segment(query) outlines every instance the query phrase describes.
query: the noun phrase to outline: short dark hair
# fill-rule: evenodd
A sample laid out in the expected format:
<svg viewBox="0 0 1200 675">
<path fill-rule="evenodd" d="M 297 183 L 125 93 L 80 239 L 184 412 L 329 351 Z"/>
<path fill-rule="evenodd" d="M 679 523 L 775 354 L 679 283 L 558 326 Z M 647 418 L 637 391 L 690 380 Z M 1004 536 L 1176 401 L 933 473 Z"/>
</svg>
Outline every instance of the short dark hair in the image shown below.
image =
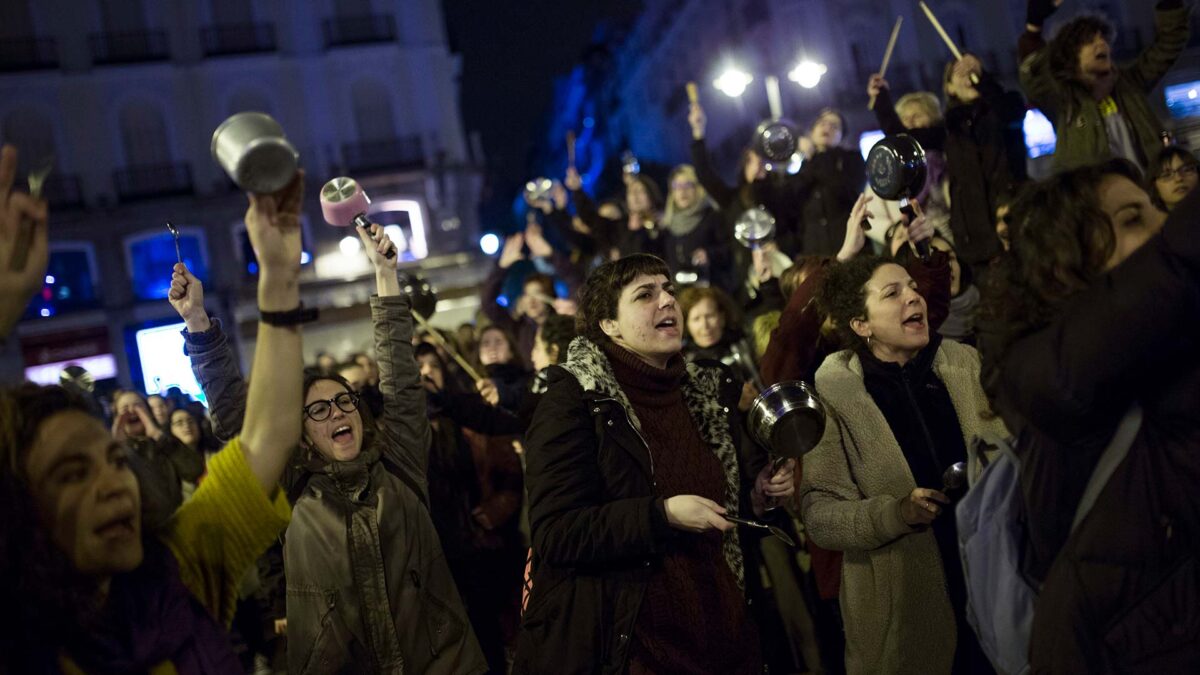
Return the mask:
<svg viewBox="0 0 1200 675">
<path fill-rule="evenodd" d="M 878 268 L 888 264 L 898 264 L 894 260 L 880 256 L 866 255 L 855 257 L 848 261 L 835 263 L 827 267 L 825 276 L 818 291 L 817 301 L 819 310 L 832 319 L 835 328 L 846 344 L 857 350 L 865 348 L 866 343 L 850 326 L 852 319 L 867 318 L 865 286 Z"/>
<path fill-rule="evenodd" d="M 310 372 L 306 370 L 303 385 L 303 398 L 306 399 L 309 391 L 318 381 L 326 380 L 331 381 L 343 387 L 346 392 L 357 394 L 346 379 L 335 373 L 328 374 L 317 372 Z M 357 409 L 363 421 L 363 436 L 362 449 L 368 448 L 375 438 L 375 420 L 368 405 L 360 397 Z M 301 423 L 307 418 L 302 416 Z"/>
<path fill-rule="evenodd" d="M 1114 40 L 1115 30 L 1112 24 L 1100 14 L 1087 13 L 1076 17 L 1061 27 L 1056 33 L 1048 48 L 1048 57 L 1050 70 L 1059 80 L 1067 82 L 1078 81 L 1079 59 L 1079 51 L 1098 36 L 1102 36 L 1110 43 Z"/>
<path fill-rule="evenodd" d="M 669 268 L 663 260 L 650 254 L 638 253 L 617 260 L 604 263 L 590 274 L 579 293 L 579 308 L 576 320 L 577 333 L 600 345 L 611 341 L 600 327 L 600 321 L 616 319 L 621 290 L 638 277 L 644 275 L 656 276 L 661 275 L 671 279 Z"/>
<path fill-rule="evenodd" d="M 553 277 L 539 272 L 533 272 L 524 277 L 522 281 L 522 290 L 527 286 L 532 283 L 538 284 L 549 298 L 554 299 L 557 295 Z"/>
<path fill-rule="evenodd" d="M 567 353 L 570 344 L 577 336 L 575 317 L 560 315 L 550 315 L 539 329 L 542 341 L 546 344 L 548 349 L 552 347 L 557 348 L 556 362 L 561 362 L 566 359 Z"/>
<path fill-rule="evenodd" d="M 1182 160 L 1185 166 L 1190 165 L 1195 167 L 1198 163 L 1196 157 L 1187 149 L 1177 145 L 1171 145 L 1163 148 L 1153 160 L 1146 175 L 1145 188 L 1149 194 L 1153 203 L 1160 209 L 1164 211 L 1169 210 L 1166 204 L 1159 194 L 1156 182 L 1163 171 L 1176 158 Z"/>
</svg>

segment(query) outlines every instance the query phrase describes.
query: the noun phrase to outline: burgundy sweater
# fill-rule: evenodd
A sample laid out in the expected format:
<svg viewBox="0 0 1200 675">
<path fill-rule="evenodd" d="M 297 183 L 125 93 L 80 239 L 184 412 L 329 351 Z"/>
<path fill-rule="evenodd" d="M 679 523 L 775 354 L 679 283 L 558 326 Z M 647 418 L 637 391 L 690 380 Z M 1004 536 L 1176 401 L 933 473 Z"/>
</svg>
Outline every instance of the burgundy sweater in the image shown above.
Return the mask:
<svg viewBox="0 0 1200 675">
<path fill-rule="evenodd" d="M 723 556 L 721 535 L 715 531 L 704 534 L 681 533 L 672 540 L 651 578 L 634 629 L 630 674 L 753 673 L 762 671 L 757 633 L 746 611 L 744 598 Z M 686 372 L 683 357 L 673 357 L 665 371 L 649 365 L 628 351 L 611 344 L 604 347 L 619 384 L 632 405 L 653 460 L 656 496 L 663 498 L 687 494 L 699 495 L 719 503 L 725 503 L 725 480 L 721 463 L 703 440 L 685 404 L 680 386 Z"/>
</svg>

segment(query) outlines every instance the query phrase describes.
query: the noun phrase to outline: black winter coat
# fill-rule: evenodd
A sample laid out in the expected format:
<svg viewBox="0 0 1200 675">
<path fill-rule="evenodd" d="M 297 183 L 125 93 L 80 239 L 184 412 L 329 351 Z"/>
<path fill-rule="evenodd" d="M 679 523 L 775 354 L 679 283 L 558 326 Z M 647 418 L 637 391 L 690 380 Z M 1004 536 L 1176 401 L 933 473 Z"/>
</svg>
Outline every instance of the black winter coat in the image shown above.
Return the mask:
<svg viewBox="0 0 1200 675">
<path fill-rule="evenodd" d="M 624 673 L 628 665 L 632 633 L 654 565 L 670 539 L 680 534 L 668 525 L 662 499 L 654 497 L 654 464 L 602 351 L 583 337 L 571 345 L 566 366 L 549 367 L 549 388 L 542 398 L 526 438 L 527 475 L 534 560 L 533 585 L 517 642 L 513 673 L 525 674 Z M 723 366 L 712 362 L 689 365 L 683 394 L 703 437 L 713 445 L 731 483 L 739 493 L 724 505 L 731 511 L 750 512 L 749 491 L 766 458 L 751 452 L 740 452 L 742 437 L 737 406 L 742 385 Z M 723 552 L 741 582 L 744 574 L 740 532 L 726 534 Z"/>
<path fill-rule="evenodd" d="M 1028 571 L 1035 580 L 1044 580 L 1032 628 L 1031 664 L 1035 673 L 1200 672 L 1200 352 L 1200 192 L 1195 192 L 1171 213 L 1164 230 L 1114 270 L 1071 299 L 1052 323 L 1014 342 L 1002 354 L 988 348 L 995 334 L 984 333 L 985 362 L 984 383 L 1010 429 L 1017 432 L 1022 485 L 1029 520 Z M 1072 518 L 1091 472 L 1124 412 L 1135 402 L 1143 407 L 1143 423 L 1130 449 L 1078 528 L 1070 533 Z"/>
<path fill-rule="evenodd" d="M 974 103 L 951 106 L 946 112 L 944 124 L 926 129 L 905 129 L 893 106 L 889 91 L 884 89 L 877 99 L 875 112 L 882 129 L 887 134 L 910 134 L 926 149 L 944 151 L 946 158 L 946 175 L 950 183 L 950 224 L 956 250 L 963 260 L 980 270 L 1003 249 L 995 232 L 995 213 L 999 198 L 1025 179 L 1025 149 L 1021 124 L 1025 113 L 1024 101 L 1018 93 L 1003 90 L 986 72 L 977 88 L 981 95 Z"/>
<path fill-rule="evenodd" d="M 807 161 L 790 182 L 789 187 L 796 204 L 801 204 L 799 240 L 800 245 L 797 250 L 781 249 L 794 258 L 797 254 L 828 256 L 836 255 L 845 240 L 846 222 L 855 203 L 866 184 L 865 162 L 858 149 L 851 150 L 835 147 L 815 155 Z"/>
</svg>

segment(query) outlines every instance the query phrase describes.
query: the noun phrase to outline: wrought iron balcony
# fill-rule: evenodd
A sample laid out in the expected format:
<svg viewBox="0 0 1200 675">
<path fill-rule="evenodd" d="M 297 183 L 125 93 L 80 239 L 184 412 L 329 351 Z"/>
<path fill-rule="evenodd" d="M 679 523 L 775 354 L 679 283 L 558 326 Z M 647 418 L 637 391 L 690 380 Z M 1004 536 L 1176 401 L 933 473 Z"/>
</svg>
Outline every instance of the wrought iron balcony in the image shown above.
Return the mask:
<svg viewBox="0 0 1200 675">
<path fill-rule="evenodd" d="M 401 138 L 385 139 L 344 144 L 342 150 L 344 162 L 348 171 L 358 171 L 392 169 L 408 169 L 422 167 L 425 163 L 423 143 L 420 135 L 411 135 Z"/>
<path fill-rule="evenodd" d="M 201 39 L 205 55 L 212 56 L 272 52 L 276 50 L 276 39 L 274 26 L 266 23 L 246 23 L 242 24 L 225 24 L 206 27 L 201 30 Z"/>
<path fill-rule="evenodd" d="M 390 42 L 396 40 L 396 30 L 394 17 L 390 14 L 373 14 L 358 16 L 326 18 L 323 23 L 326 48 L 371 43 Z"/>
<path fill-rule="evenodd" d="M 118 197 L 123 201 L 133 201 L 161 197 L 193 194 L 193 184 L 189 163 L 170 163 L 168 164 L 133 166 L 114 171 L 114 176 Z"/>
<path fill-rule="evenodd" d="M 90 43 L 94 64 L 112 64 L 146 62 L 168 60 L 169 54 L 167 35 L 165 31 L 156 30 L 133 32 L 113 32 L 95 33 L 89 36 Z"/>
<path fill-rule="evenodd" d="M 0 71 L 9 72 L 30 70 L 53 69 L 58 67 L 58 59 L 55 40 L 48 38 L 8 38 L 0 41 Z"/>
</svg>

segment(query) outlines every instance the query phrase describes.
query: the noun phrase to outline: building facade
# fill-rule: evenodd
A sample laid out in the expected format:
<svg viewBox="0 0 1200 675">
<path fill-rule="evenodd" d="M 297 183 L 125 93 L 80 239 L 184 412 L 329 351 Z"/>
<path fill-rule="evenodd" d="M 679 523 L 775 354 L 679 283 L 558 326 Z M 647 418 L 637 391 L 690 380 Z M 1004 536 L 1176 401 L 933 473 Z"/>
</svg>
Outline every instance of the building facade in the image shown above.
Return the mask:
<svg viewBox="0 0 1200 675">
<path fill-rule="evenodd" d="M 354 233 L 324 224 L 315 198 L 324 180 L 344 174 L 358 178 L 373 200 L 373 214 L 399 243 L 406 266 L 425 268 L 443 288 L 472 284 L 464 256 L 477 240 L 481 158 L 469 148 L 459 112 L 459 57 L 449 51 L 440 0 L 8 0 L 0 5 L 0 137 L 21 149 L 21 174 L 52 156 L 54 168 L 45 190 L 51 205 L 52 262 L 42 295 L 34 300 L 18 331 L 27 366 L 111 353 L 120 385 L 142 388 L 144 354 L 137 344 L 138 331 L 178 320 L 164 298 L 176 252 L 164 223 L 171 222 L 181 230 L 182 257 L 204 282 L 209 311 L 248 337 L 254 326 L 254 260 L 242 221 L 247 201 L 210 156 L 212 131 L 233 112 L 266 111 L 281 123 L 306 169 L 304 303 L 324 309 L 322 327 L 306 340 L 306 357 L 323 348 L 338 353 L 371 347 L 366 299 L 374 287 L 365 257 L 341 241 Z M 253 341 L 240 345 L 247 365 Z"/>
</svg>

